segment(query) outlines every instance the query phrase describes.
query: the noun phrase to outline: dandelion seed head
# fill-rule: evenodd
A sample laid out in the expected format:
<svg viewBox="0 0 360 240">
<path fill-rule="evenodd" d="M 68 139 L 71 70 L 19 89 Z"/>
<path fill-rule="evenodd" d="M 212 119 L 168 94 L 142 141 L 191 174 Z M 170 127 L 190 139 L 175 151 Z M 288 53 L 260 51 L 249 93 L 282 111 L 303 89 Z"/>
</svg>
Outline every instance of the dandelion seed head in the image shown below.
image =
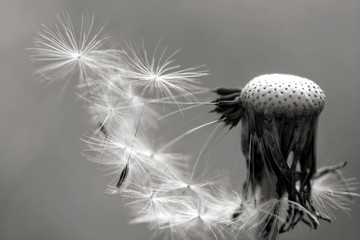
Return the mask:
<svg viewBox="0 0 360 240">
<path fill-rule="evenodd" d="M 254 111 L 268 115 L 284 115 L 288 116 L 307 115 L 312 115 L 315 113 L 319 113 L 323 109 L 325 102 L 325 95 L 319 86 L 311 80 L 297 76 L 285 74 L 267 74 L 255 78 L 245 85 L 241 92 L 240 97 L 243 101 L 244 105 L 254 110 Z"/>
</svg>

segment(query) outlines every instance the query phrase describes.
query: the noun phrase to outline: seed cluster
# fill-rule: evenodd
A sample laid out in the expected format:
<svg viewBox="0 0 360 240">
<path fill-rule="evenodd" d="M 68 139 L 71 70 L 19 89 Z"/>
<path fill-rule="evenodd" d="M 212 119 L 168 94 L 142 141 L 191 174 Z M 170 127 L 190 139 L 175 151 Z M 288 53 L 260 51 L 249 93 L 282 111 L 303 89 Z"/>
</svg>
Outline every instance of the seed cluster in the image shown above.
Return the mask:
<svg viewBox="0 0 360 240">
<path fill-rule="evenodd" d="M 262 75 L 251 80 L 243 89 L 240 96 L 245 106 L 259 113 L 291 116 L 308 115 L 319 113 L 323 109 L 325 102 L 325 95 L 319 86 L 311 80 L 297 76 L 282 74 L 269 74 L 267 75 Z"/>
<path fill-rule="evenodd" d="M 102 35 L 103 26 L 94 32 L 94 17 L 83 15 L 80 32 L 75 32 L 69 16 L 66 12 L 58 16 L 58 21 L 53 30 L 45 26 L 34 41 L 36 46 L 32 50 L 32 60 L 45 63 L 38 71 L 41 76 L 53 81 L 70 77 L 75 71 L 79 73 L 81 95 L 88 103 L 95 127 L 93 132 L 84 138 L 86 155 L 90 161 L 105 165 L 117 176 L 107 191 L 111 194 L 120 194 L 136 215 L 132 223 L 146 223 L 155 238 L 174 239 L 237 239 L 239 235 L 246 235 L 253 239 L 278 239 L 278 234 L 292 230 L 300 221 L 315 229 L 321 219 L 329 221 L 333 215 L 327 208 L 349 211 L 348 204 L 351 197 L 360 195 L 354 191 L 357 183 L 342 176 L 340 171 L 347 163 L 316 169 L 316 136 L 318 117 L 325 104 L 325 94 L 313 81 L 297 76 L 281 74 L 270 74 L 256 77 L 243 88 L 218 88 L 213 90 L 219 97 L 211 102 L 200 102 L 195 95 L 210 91 L 199 86 L 196 78 L 208 75 L 207 71 L 194 67 L 184 69 L 177 65 L 173 65 L 175 52 L 167 55 L 166 47 L 161 51 L 159 42 L 151 55 L 143 46 L 139 48 L 129 41 L 123 49 L 106 49 L 104 44 L 109 37 Z M 227 125 L 230 129 L 235 127 L 241 122 L 241 148 L 246 161 L 247 172 L 242 194 L 225 188 L 230 185 L 227 178 L 214 177 L 206 179 L 198 164 L 202 157 L 203 150 L 216 147 L 221 124 Z M 161 123 L 166 117 L 195 107 L 213 105 L 212 111 L 220 115 L 220 119 L 197 126 L 169 141 L 163 143 L 154 137 L 163 131 Z M 187 173 L 192 155 L 176 151 L 174 144 L 202 128 L 217 124 L 197 156 L 191 175 Z M 165 114 L 169 103 L 180 108 L 175 111 Z M 162 104 L 162 111 L 157 111 L 155 104 Z"/>
</svg>

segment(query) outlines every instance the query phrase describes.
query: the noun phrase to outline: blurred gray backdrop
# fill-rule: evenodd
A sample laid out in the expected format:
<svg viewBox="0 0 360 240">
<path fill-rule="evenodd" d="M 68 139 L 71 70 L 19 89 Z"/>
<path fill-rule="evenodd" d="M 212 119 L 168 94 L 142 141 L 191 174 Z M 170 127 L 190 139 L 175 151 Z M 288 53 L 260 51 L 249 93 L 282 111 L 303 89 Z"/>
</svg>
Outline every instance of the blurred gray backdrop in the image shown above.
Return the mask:
<svg viewBox="0 0 360 240">
<path fill-rule="evenodd" d="M 43 23 L 52 26 L 55 22 L 55 12 L 68 11 L 74 22 L 79 22 L 81 13 L 85 11 L 95 14 L 98 24 L 108 22 L 107 31 L 115 44 L 130 39 L 137 41 L 145 40 L 151 49 L 162 36 L 170 49 L 183 48 L 176 61 L 185 66 L 206 64 L 212 75 L 203 79 L 203 85 L 212 88 L 220 85 L 240 87 L 257 75 L 274 72 L 295 74 L 315 80 L 327 94 L 327 103 L 320 119 L 318 139 L 318 153 L 319 165 L 348 160 L 347 176 L 360 177 L 360 79 L 360 0 L 304 0 L 300 1 L 278 0 L 269 1 L 263 0 L 183 0 L 179 1 L 155 0 L 0 0 L 0 211 L 0 240 L 44 239 L 129 240 L 149 239 L 149 233 L 145 225 L 129 225 L 130 214 L 119 196 L 110 196 L 104 193 L 111 178 L 105 176 L 101 166 L 88 162 L 81 154 L 84 144 L 80 139 L 90 126 L 89 116 L 81 101 L 77 101 L 73 82 L 61 97 L 59 93 L 63 84 L 57 84 L 47 87 L 32 75 L 35 66 L 29 63 L 27 48 L 32 47 L 32 39 Z M 356 239 L 360 234 L 360 212 L 359 199 L 355 199 L 350 216 L 336 211 L 337 220 L 332 224 L 322 223 L 319 230 L 310 231 L 305 225 L 279 239 Z M 238 128 L 223 139 L 212 156 L 214 164 L 232 166 L 230 176 L 234 179 L 246 173 L 238 150 Z M 188 139 L 195 147 L 189 151 L 199 148 L 206 139 L 192 136 Z M 208 108 L 200 111 L 206 122 Z M 233 163 L 234 155 L 240 157 Z M 233 184 L 241 184 L 235 180 Z"/>
</svg>

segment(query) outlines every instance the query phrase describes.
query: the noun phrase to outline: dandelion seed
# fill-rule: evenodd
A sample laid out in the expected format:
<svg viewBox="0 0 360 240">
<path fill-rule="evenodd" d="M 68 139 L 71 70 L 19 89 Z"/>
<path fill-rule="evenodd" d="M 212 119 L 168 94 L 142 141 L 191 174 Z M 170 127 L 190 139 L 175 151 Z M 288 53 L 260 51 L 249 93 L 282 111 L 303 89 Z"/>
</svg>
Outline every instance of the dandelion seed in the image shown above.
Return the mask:
<svg viewBox="0 0 360 240">
<path fill-rule="evenodd" d="M 205 201 L 214 206 L 213 209 L 215 210 L 214 214 L 222 218 L 223 219 L 227 219 L 228 221 L 232 221 L 237 217 L 234 217 L 234 213 L 238 211 L 239 205 L 240 207 L 242 197 L 238 193 L 234 191 L 230 191 L 221 186 L 215 185 L 217 184 L 213 184 L 211 185 L 210 186 L 212 191 L 208 191 L 208 194 L 204 195 Z"/>
<path fill-rule="evenodd" d="M 125 180 L 128 174 L 129 170 L 129 164 L 126 164 L 124 169 L 123 170 L 120 175 L 120 177 L 116 185 L 117 189 L 118 187 L 119 189 Z"/>
<path fill-rule="evenodd" d="M 349 204 L 353 201 L 352 197 L 360 197 L 360 196 L 356 191 L 359 184 L 354 178 L 344 178 L 340 170 L 336 169 L 324 174 L 313 180 L 312 199 L 315 208 L 321 215 L 326 217 L 329 219 L 336 219 L 331 209 L 336 210 L 341 210 L 345 212 L 350 212 Z"/>
<path fill-rule="evenodd" d="M 56 30 L 52 30 L 45 25 L 43 31 L 38 32 L 38 37 L 34 39 L 35 47 L 29 49 L 31 53 L 30 59 L 35 62 L 42 62 L 46 64 L 38 69 L 38 74 L 51 82 L 60 79 L 68 78 L 74 71 L 79 70 L 80 81 L 85 81 L 89 78 L 99 75 L 103 69 L 114 68 L 114 59 L 118 59 L 119 50 L 102 50 L 101 48 L 109 38 L 101 35 L 105 26 L 100 27 L 98 30 L 94 31 L 94 16 L 90 17 L 87 13 L 82 15 L 81 20 L 81 27 L 78 35 L 76 32 L 68 14 L 65 12 L 57 16 L 58 23 L 54 25 Z"/>
<path fill-rule="evenodd" d="M 164 172 L 158 176 L 154 176 L 153 179 L 156 180 L 157 184 L 157 189 L 162 192 L 170 194 L 179 195 L 190 195 L 190 192 L 195 194 L 199 196 L 203 196 L 204 195 L 206 190 L 205 187 L 206 187 L 213 184 L 211 181 L 205 180 L 199 183 L 194 183 L 194 181 L 186 178 L 182 176 L 178 176 L 173 172 L 169 171 L 171 172 Z"/>
<path fill-rule="evenodd" d="M 109 134 L 107 128 L 106 129 L 103 123 L 99 123 L 99 128 L 101 132 L 101 134 L 102 132 L 105 137 L 106 139 L 108 135 Z"/>
<path fill-rule="evenodd" d="M 289 216 L 289 210 L 294 209 L 300 212 L 304 212 L 310 217 L 312 221 L 318 223 L 317 217 L 308 211 L 306 208 L 295 202 L 287 200 L 285 195 L 282 199 L 274 198 L 269 199 L 258 205 L 254 205 L 254 200 L 250 199 L 242 203 L 239 213 L 239 217 L 237 218 L 235 224 L 234 231 L 242 231 L 258 239 L 277 239 L 279 232 L 279 226 L 283 226 L 287 224 Z M 290 214 L 294 214 L 296 211 L 290 211 Z"/>
<path fill-rule="evenodd" d="M 184 209 L 175 209 L 174 218 L 163 228 L 169 228 L 175 231 L 181 229 L 188 232 L 188 235 L 192 235 L 197 239 L 206 237 L 207 232 L 210 232 L 215 239 L 219 239 L 220 238 L 224 239 L 226 230 L 229 223 L 229 219 L 224 219 L 214 213 L 218 210 L 211 204 L 207 204 L 200 199 L 196 202 L 187 204 Z"/>
<path fill-rule="evenodd" d="M 148 160 L 148 161 L 152 168 L 162 172 L 165 171 L 169 171 L 176 174 L 181 174 L 185 172 L 188 168 L 190 157 L 186 155 L 181 153 L 165 152 L 161 152 L 155 149 L 148 148 L 148 150 L 146 149 L 142 150 L 141 154 L 149 159 Z"/>
<path fill-rule="evenodd" d="M 131 79 L 131 83 L 138 88 L 142 89 L 143 95 L 147 95 L 151 93 L 155 94 L 156 98 L 161 98 L 168 97 L 175 102 L 178 102 L 176 96 L 184 97 L 187 99 L 197 99 L 193 96 L 204 89 L 200 87 L 196 78 L 208 75 L 207 71 L 203 70 L 199 67 L 180 69 L 180 65 L 174 65 L 174 61 L 173 57 L 179 52 L 177 51 L 167 56 L 167 48 L 166 47 L 159 53 L 157 52 L 160 44 L 160 40 L 152 56 L 151 58 L 145 49 L 144 44 L 140 50 L 135 47 L 133 43 L 129 42 L 126 45 L 125 53 L 127 57 L 127 61 L 129 68 L 126 74 L 127 78 Z"/>
<path fill-rule="evenodd" d="M 113 131 L 119 130 L 123 132 L 128 131 L 129 128 L 134 128 L 137 123 L 134 119 L 139 116 L 142 109 L 144 112 L 142 119 L 143 125 L 153 121 L 159 115 L 156 111 L 149 107 L 143 107 L 145 100 L 138 96 L 137 96 L 129 89 L 125 92 L 119 92 L 116 88 L 108 89 L 107 90 L 105 85 L 104 87 L 93 92 L 90 99 L 83 97 L 89 104 L 89 109 L 95 123 L 101 123 L 100 127 L 103 126 L 109 131 Z"/>
<path fill-rule="evenodd" d="M 134 218 L 130 223 L 153 223 L 158 225 L 166 222 L 173 217 L 174 209 L 183 208 L 183 206 L 187 204 L 188 200 L 186 196 L 180 197 L 176 196 L 166 195 L 158 191 L 156 187 L 150 186 L 144 186 L 143 181 L 136 182 L 136 180 L 130 184 L 128 188 L 121 191 L 122 195 L 127 201 L 127 205 L 132 207 L 135 212 L 137 213 L 138 217 Z"/>
<path fill-rule="evenodd" d="M 122 168 L 129 162 L 134 167 L 133 171 L 137 171 L 141 172 L 150 167 L 147 157 L 142 154 L 142 150 L 144 146 L 139 137 L 134 142 L 131 133 L 127 136 L 126 132 L 117 131 L 113 131 L 109 133 L 105 138 L 102 133 L 98 131 L 97 133 L 92 136 L 87 137 L 82 140 L 87 143 L 87 147 L 85 151 L 90 153 L 94 153 L 96 157 L 104 160 L 104 163 L 106 163 L 107 159 L 102 157 L 111 156 L 116 156 L 109 159 L 110 160 L 115 158 L 115 162 L 110 161 L 110 164 L 114 164 L 115 167 L 118 166 Z"/>
</svg>

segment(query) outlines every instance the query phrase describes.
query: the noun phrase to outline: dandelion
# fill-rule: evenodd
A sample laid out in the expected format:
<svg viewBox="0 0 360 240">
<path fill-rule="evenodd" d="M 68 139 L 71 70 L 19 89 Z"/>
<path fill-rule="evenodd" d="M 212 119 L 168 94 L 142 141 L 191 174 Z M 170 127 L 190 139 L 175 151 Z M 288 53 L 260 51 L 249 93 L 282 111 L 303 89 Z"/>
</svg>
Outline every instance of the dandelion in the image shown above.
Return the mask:
<svg viewBox="0 0 360 240">
<path fill-rule="evenodd" d="M 241 121 L 242 135 L 241 147 L 246 159 L 248 174 L 247 180 L 244 185 L 244 202 L 251 201 L 254 207 L 249 216 L 254 216 L 259 225 L 255 227 L 251 227 L 249 231 L 263 239 L 276 239 L 279 232 L 285 232 L 292 228 L 300 221 L 316 229 L 319 223 L 318 219 L 327 219 L 324 201 L 329 205 L 336 204 L 340 209 L 343 205 L 343 196 L 351 196 L 344 194 L 330 200 L 321 186 L 321 179 L 328 178 L 316 176 L 316 147 L 315 142 L 318 119 L 325 104 L 325 95 L 319 86 L 311 80 L 293 75 L 279 74 L 270 74 L 257 77 L 252 80 L 242 89 L 231 89 L 221 88 L 214 90 L 220 97 L 215 101 L 216 107 L 214 111 L 220 114 L 226 124 L 233 128 Z M 277 200 L 283 198 L 288 204 L 280 214 Z M 234 219 L 241 219 L 244 215 L 240 213 L 244 207 L 243 202 L 239 209 L 234 215 Z M 268 211 L 257 216 L 258 208 L 270 203 L 272 205 L 263 208 Z M 328 186 L 328 192 L 337 191 L 336 185 Z M 246 218 L 246 222 L 252 222 Z"/>
<path fill-rule="evenodd" d="M 221 97 L 216 101 L 217 107 L 215 111 L 221 114 L 227 124 L 234 128 L 241 120 L 242 130 L 242 150 L 245 156 L 248 169 L 248 178 L 244 188 L 245 199 L 254 198 L 255 203 L 260 204 L 272 198 L 282 198 L 286 193 L 289 201 L 295 202 L 307 209 L 309 213 L 315 214 L 311 199 L 311 181 L 316 169 L 315 140 L 318 118 L 325 104 L 325 95 L 318 85 L 311 80 L 292 75 L 280 74 L 261 75 L 249 82 L 242 90 L 236 89 L 219 89 L 218 92 Z M 298 217 L 303 218 L 304 211 L 295 210 L 299 214 L 294 214 L 287 219 L 291 226 L 295 225 L 298 221 Z M 313 228 L 317 228 L 317 221 L 312 221 Z M 276 225 L 269 228 L 264 226 L 264 231 L 268 231 Z M 298 183 L 299 188 L 295 188 Z"/>
<path fill-rule="evenodd" d="M 344 177 L 341 170 L 346 164 L 342 164 L 316 169 L 316 135 L 318 120 L 325 104 L 325 94 L 315 82 L 298 76 L 283 74 L 267 74 L 255 78 L 242 88 L 218 88 L 213 91 L 220 96 L 213 102 L 197 100 L 197 94 L 210 92 L 199 84 L 198 78 L 209 75 L 202 67 L 181 68 L 173 59 L 179 50 L 169 54 L 166 47 L 160 48 L 160 40 L 152 54 L 146 51 L 144 44 L 138 49 L 133 42 L 127 42 L 122 50 L 104 48 L 108 38 L 103 33 L 104 26 L 94 30 L 94 18 L 83 13 L 80 31 L 76 32 L 68 14 L 57 15 L 58 22 L 53 30 L 45 26 L 34 41 L 35 47 L 31 49 L 31 60 L 45 64 L 37 70 L 40 75 L 51 82 L 68 77 L 75 72 L 79 73 L 79 88 L 82 92 L 79 96 L 87 105 L 95 126 L 83 140 L 87 145 L 85 151 L 86 157 L 91 161 L 102 164 L 107 172 L 116 176 L 107 189 L 108 194 L 120 195 L 135 215 L 130 223 L 147 223 L 154 236 L 166 239 L 237 239 L 242 233 L 254 239 L 277 239 L 280 233 L 287 232 L 301 222 L 315 229 L 321 220 L 334 220 L 333 208 L 348 212 L 352 197 L 358 197 L 355 179 Z M 205 154 L 206 149 L 224 127 L 234 128 L 241 124 L 241 147 L 246 160 L 247 176 L 241 193 L 230 189 L 229 180 L 226 175 L 207 177 L 204 170 L 200 176 L 195 175 L 200 169 L 199 163 Z M 157 135 L 163 131 L 160 121 L 189 109 L 202 106 L 216 106 L 212 111 L 220 115 L 220 119 L 212 120 L 184 132 L 172 140 L 158 141 Z M 216 125 L 195 159 L 189 153 L 176 151 L 177 143 L 196 131 Z M 165 110 L 171 103 L 179 108 L 175 111 L 163 115 L 155 106 L 160 103 Z M 196 160 L 191 171 L 191 159 Z"/>
<path fill-rule="evenodd" d="M 261 176 L 266 176 L 265 170 L 272 170 L 281 179 L 277 179 L 285 185 L 291 199 L 295 198 L 293 173 L 300 163 L 303 172 L 301 179 L 301 187 L 300 191 L 309 186 L 309 182 L 315 170 L 315 141 L 314 141 L 319 113 L 323 109 L 325 101 L 325 96 L 319 86 L 310 80 L 296 76 L 281 74 L 273 74 L 269 75 L 263 75 L 254 79 L 247 84 L 231 105 L 224 104 L 218 100 L 218 111 L 223 113 L 228 124 L 233 124 L 242 119 L 242 148 L 248 164 L 250 170 L 257 174 L 252 181 L 257 181 L 249 184 L 255 185 L 260 183 L 261 179 L 255 179 Z M 287 161 L 290 153 L 294 153 L 292 163 L 288 165 Z M 283 188 L 278 186 L 278 195 L 282 195 Z M 251 170 L 253 167 L 258 169 Z M 235 113 L 228 112 L 235 111 Z"/>
</svg>

